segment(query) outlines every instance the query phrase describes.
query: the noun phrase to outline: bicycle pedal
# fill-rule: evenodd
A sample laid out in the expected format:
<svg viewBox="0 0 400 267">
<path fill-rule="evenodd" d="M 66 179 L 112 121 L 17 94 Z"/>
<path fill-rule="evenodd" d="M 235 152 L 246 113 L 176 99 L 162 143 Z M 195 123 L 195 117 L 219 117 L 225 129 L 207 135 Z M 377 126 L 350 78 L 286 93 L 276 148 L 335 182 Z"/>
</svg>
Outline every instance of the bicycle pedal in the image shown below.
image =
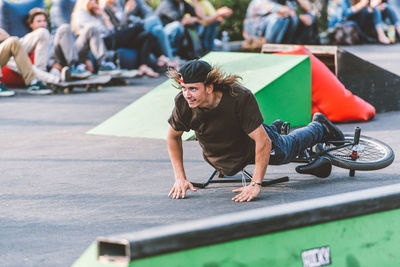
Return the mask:
<svg viewBox="0 0 400 267">
<path fill-rule="evenodd" d="M 284 122 L 281 128 L 281 135 L 288 135 L 290 131 L 290 122 Z"/>
</svg>

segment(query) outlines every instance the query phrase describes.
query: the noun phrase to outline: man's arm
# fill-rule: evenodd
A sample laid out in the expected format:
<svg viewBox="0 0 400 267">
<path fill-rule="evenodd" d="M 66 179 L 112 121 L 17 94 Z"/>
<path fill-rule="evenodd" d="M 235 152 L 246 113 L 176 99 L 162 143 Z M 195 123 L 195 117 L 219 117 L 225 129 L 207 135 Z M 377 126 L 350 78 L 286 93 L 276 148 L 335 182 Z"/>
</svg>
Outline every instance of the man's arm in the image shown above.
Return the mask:
<svg viewBox="0 0 400 267">
<path fill-rule="evenodd" d="M 169 156 L 172 164 L 175 176 L 175 182 L 168 196 L 173 196 L 171 197 L 175 199 L 179 199 L 182 193 L 182 198 L 185 198 L 187 189 L 189 189 L 193 191 L 197 191 L 189 181 L 187 180 L 183 165 L 183 154 L 182 141 L 181 137 L 183 133 L 182 131 L 177 131 L 170 126 L 167 138 Z"/>
<path fill-rule="evenodd" d="M 261 124 L 260 126 L 248 135 L 255 141 L 255 168 L 253 176 L 252 181 L 256 183 L 262 183 L 269 161 L 270 154 L 271 150 L 271 141 L 264 128 Z M 250 201 L 256 197 L 259 193 L 261 189 L 261 185 L 255 184 L 250 183 L 250 185 L 233 190 L 236 193 L 241 192 L 237 195 L 231 200 L 238 202 Z"/>
</svg>

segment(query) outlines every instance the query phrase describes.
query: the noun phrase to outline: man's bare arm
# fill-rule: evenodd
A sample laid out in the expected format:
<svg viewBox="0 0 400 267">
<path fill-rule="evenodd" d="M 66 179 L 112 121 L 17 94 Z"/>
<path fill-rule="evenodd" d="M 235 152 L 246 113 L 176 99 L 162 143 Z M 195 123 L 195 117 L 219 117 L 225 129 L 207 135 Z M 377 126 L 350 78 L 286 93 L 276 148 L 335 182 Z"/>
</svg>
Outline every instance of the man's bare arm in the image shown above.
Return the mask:
<svg viewBox="0 0 400 267">
<path fill-rule="evenodd" d="M 183 164 L 183 152 L 182 141 L 181 137 L 183 133 L 182 131 L 177 131 L 170 126 L 168 133 L 167 139 L 169 156 L 173 167 L 175 178 L 175 183 L 168 196 L 172 196 L 172 198 L 177 199 L 182 195 L 182 198 L 185 198 L 187 189 L 191 189 L 193 191 L 197 191 L 189 181 L 187 180 Z"/>
<path fill-rule="evenodd" d="M 255 141 L 255 168 L 253 176 L 253 182 L 258 183 L 262 183 L 269 161 L 270 154 L 271 150 L 271 141 L 264 128 L 261 124 L 260 126 L 248 135 Z M 233 190 L 233 192 L 237 193 L 241 192 L 237 195 L 231 200 L 238 202 L 250 201 L 256 197 L 260 191 L 261 187 L 262 186 L 258 185 L 251 184 L 247 186 Z"/>
</svg>

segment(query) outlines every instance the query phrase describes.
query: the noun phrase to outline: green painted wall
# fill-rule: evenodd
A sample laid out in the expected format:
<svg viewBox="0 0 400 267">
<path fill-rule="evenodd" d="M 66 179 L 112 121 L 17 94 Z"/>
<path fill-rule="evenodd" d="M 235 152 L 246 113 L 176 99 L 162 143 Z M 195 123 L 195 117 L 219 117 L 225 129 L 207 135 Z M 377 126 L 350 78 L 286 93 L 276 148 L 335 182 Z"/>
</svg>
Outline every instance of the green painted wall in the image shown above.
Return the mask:
<svg viewBox="0 0 400 267">
<path fill-rule="evenodd" d="M 172 266 L 176 267 L 183 266 L 199 267 L 246 266 L 283 266 L 287 267 L 294 266 L 303 266 L 301 255 L 302 251 L 314 248 L 329 246 L 332 264 L 328 266 L 350 267 L 369 266 L 400 266 L 400 209 L 388 211 L 336 221 L 249 238 L 167 254 L 132 261 L 129 266 L 134 267 L 156 267 L 161 266 L 165 267 Z M 122 266 L 117 264 L 102 265 L 95 261 L 96 247 L 94 243 L 76 262 L 72 267 Z"/>
<path fill-rule="evenodd" d="M 243 78 L 242 84 L 248 88 L 255 94 L 267 123 L 279 118 L 290 121 L 292 126 L 299 126 L 306 125 L 311 119 L 311 70 L 309 56 L 299 55 L 278 55 L 251 53 L 235 53 L 213 52 L 208 54 L 203 58 L 212 64 L 219 65 L 226 73 L 239 75 Z M 118 113 L 87 133 L 92 134 L 165 139 L 169 125 L 167 121 L 174 105 L 174 97 L 179 91 L 171 86 L 171 81 L 166 81 Z M 188 139 L 193 134 L 185 134 L 183 138 Z"/>
</svg>

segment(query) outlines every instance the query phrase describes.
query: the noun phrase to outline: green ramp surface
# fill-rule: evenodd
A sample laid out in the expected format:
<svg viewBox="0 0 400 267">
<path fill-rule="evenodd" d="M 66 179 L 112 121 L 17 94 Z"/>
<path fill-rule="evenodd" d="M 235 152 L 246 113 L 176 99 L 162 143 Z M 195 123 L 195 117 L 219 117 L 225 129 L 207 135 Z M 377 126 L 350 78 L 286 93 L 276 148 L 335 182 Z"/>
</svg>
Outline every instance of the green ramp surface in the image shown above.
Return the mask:
<svg viewBox="0 0 400 267">
<path fill-rule="evenodd" d="M 241 83 L 254 93 L 264 117 L 264 122 L 268 124 L 279 118 L 290 122 L 292 126 L 304 126 L 311 120 L 311 70 L 309 56 L 299 55 L 279 55 L 248 53 L 222 52 L 212 52 L 201 58 L 210 64 L 220 66 L 225 73 L 238 75 L 242 77 Z M 172 86 L 172 81 L 168 80 L 163 83 L 107 120 L 88 132 L 90 134 L 146 138 L 166 139 L 169 125 L 167 121 L 172 111 L 174 104 L 174 98 L 179 91 Z M 184 134 L 183 139 L 189 139 L 193 134 L 189 132 Z"/>
</svg>

